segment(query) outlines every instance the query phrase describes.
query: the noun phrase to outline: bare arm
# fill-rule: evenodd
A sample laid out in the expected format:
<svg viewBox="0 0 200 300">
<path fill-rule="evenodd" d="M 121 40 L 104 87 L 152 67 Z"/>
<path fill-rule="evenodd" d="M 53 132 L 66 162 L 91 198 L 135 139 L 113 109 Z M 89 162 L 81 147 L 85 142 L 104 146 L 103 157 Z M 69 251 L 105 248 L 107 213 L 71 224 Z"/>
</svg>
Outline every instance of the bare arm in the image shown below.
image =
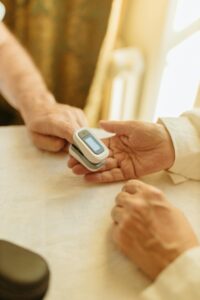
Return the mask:
<svg viewBox="0 0 200 300">
<path fill-rule="evenodd" d="M 0 22 L 0 89 L 2 93 L 10 104 L 15 108 L 21 112 L 23 117 L 25 117 L 25 111 L 31 107 L 33 110 L 33 105 L 36 106 L 41 103 L 45 104 L 45 102 L 51 102 L 51 103 L 55 101 L 53 97 L 49 92 L 40 74 L 27 53 L 8 30 L 4 24 Z"/>
<path fill-rule="evenodd" d="M 0 22 L 0 91 L 11 105 L 20 112 L 31 135 L 33 141 L 39 149 L 56 152 L 63 149 L 68 141 L 72 143 L 72 136 L 74 131 L 78 128 L 86 125 L 86 119 L 83 113 L 80 109 L 66 105 L 57 103 L 54 97 L 49 91 L 45 84 L 43 79 L 30 57 L 9 31 L 4 24 Z"/>
</svg>

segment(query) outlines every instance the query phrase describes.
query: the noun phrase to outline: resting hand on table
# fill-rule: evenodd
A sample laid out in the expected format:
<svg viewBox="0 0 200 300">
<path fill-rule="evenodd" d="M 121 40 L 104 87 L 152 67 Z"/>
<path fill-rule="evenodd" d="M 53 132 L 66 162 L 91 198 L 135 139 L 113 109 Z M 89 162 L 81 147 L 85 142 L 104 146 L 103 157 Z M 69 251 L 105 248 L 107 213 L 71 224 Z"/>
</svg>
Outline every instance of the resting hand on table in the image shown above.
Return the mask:
<svg viewBox="0 0 200 300">
<path fill-rule="evenodd" d="M 101 122 L 101 126 L 104 130 L 117 134 L 114 136 L 104 140 L 104 142 L 110 150 L 110 154 L 104 167 L 99 171 L 95 173 L 91 173 L 82 166 L 74 159 L 70 158 L 67 165 L 72 169 L 75 174 L 80 175 L 85 175 L 86 180 L 93 182 L 111 182 L 137 178 L 164 169 L 170 168 L 173 164 L 175 157 L 173 145 L 169 134 L 163 125 L 144 122 L 135 121 L 119 122 L 115 121 L 107 122 Z"/>
<path fill-rule="evenodd" d="M 138 181 L 139 180 L 132 180 L 127 182 L 121 192 L 116 198 L 116 205 L 112 212 L 112 217 L 114 221 L 113 230 L 113 239 L 122 252 L 126 255 L 151 279 L 155 279 L 160 272 L 164 269 L 181 254 L 191 248 L 198 246 L 200 245 L 190 225 L 182 212 L 169 203 L 162 192 L 153 187 Z"/>
<path fill-rule="evenodd" d="M 32 109 L 29 109 L 23 113 L 24 120 L 31 135 L 32 139 L 34 143 L 39 149 L 48 151 L 53 152 L 58 152 L 64 149 L 67 143 L 72 141 L 73 132 L 77 129 L 87 124 L 86 118 L 82 110 L 65 104 L 60 104 L 55 102 L 49 103 L 44 102 Z"/>
</svg>

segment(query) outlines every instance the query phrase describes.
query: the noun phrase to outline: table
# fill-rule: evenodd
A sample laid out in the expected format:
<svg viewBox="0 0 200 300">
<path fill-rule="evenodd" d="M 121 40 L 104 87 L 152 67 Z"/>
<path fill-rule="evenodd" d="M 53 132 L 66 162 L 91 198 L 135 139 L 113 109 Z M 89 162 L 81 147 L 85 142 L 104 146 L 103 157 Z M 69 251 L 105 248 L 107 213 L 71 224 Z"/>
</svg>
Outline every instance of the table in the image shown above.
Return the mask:
<svg viewBox="0 0 200 300">
<path fill-rule="evenodd" d="M 37 150 L 33 145 L 26 130 L 23 126 L 0 127 L 0 238 L 12 241 L 39 253 L 47 259 L 51 270 L 51 282 L 49 291 L 45 300 L 128 300 L 137 299 L 137 295 L 151 283 L 116 249 L 111 240 L 109 229 L 111 225 L 110 211 L 113 206 L 115 196 L 120 190 L 124 183 L 94 185 L 85 182 L 83 178 L 74 176 L 67 166 L 67 154 L 51 154 Z M 174 185 L 166 173 L 162 172 L 143 178 L 143 181 L 161 188 L 175 205 L 183 210 L 189 219 L 200 238 L 200 182 L 190 181 L 178 185 Z"/>
</svg>

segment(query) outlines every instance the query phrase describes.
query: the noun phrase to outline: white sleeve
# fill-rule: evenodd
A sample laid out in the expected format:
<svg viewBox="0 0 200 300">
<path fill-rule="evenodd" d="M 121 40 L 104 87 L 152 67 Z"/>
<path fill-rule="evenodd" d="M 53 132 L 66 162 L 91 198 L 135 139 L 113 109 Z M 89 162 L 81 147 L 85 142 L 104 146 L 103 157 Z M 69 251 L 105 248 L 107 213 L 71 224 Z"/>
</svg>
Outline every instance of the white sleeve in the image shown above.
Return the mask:
<svg viewBox="0 0 200 300">
<path fill-rule="evenodd" d="M 173 166 L 168 170 L 171 174 L 172 180 L 176 183 L 189 179 L 200 180 L 200 109 L 196 109 L 185 113 L 178 118 L 163 118 L 158 121 L 163 123 L 169 132 L 171 136 L 175 150 L 175 161 Z M 178 176 L 181 175 L 182 177 Z"/>
<path fill-rule="evenodd" d="M 138 300 L 190 300 L 194 299 L 195 300 L 200 299 L 200 247 L 188 251 L 179 257 L 164 270 L 159 276 L 154 283 L 144 290 L 140 295 Z"/>
</svg>

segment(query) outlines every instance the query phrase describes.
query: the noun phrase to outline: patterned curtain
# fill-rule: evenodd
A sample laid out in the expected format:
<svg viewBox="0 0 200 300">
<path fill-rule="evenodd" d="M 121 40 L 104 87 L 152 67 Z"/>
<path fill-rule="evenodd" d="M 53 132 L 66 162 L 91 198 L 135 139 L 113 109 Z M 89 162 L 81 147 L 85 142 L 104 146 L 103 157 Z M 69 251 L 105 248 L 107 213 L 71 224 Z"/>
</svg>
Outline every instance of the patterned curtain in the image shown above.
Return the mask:
<svg viewBox="0 0 200 300">
<path fill-rule="evenodd" d="M 56 97 L 57 101 L 70 104 L 82 108 L 85 106 L 86 101 L 93 78 L 98 57 L 100 50 L 106 31 L 111 8 L 113 0 L 16 0 L 0 0 L 5 4 L 7 11 L 5 22 L 12 31 L 26 48 L 32 56 L 36 64 L 41 71 L 49 88 L 53 92 Z M 10 118 L 8 123 L 17 122 L 15 113 L 13 117 L 11 111 L 6 105 L 6 110 L 10 112 Z M 1 102 L 1 106 L 5 107 L 5 103 Z M 2 120 L 1 113 L 0 114 L 0 120 Z M 3 115 L 5 117 L 5 109 Z M 2 122 L 6 123 L 6 119 Z"/>
</svg>

